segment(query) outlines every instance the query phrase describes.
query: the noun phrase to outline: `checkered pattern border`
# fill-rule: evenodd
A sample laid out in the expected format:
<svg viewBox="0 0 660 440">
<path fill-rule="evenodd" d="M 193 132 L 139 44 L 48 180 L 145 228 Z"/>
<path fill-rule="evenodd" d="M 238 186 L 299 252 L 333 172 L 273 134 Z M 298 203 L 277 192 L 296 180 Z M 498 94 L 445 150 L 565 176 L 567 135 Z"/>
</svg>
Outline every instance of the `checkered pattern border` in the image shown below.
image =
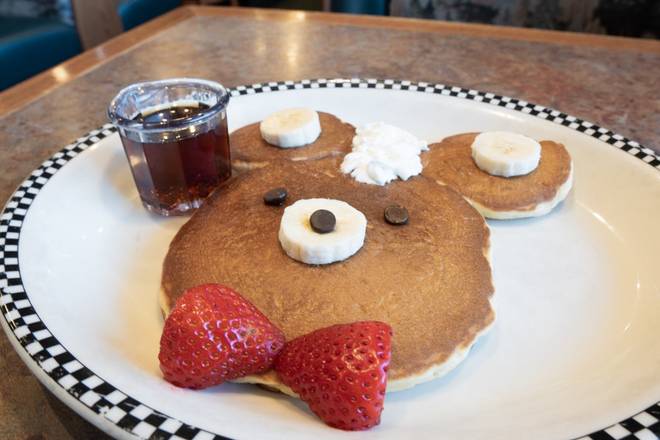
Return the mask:
<svg viewBox="0 0 660 440">
<path fill-rule="evenodd" d="M 657 440 L 660 436 L 660 401 L 645 410 L 629 418 L 607 428 L 582 437 L 577 440 Z"/>
<path fill-rule="evenodd" d="M 55 383 L 96 414 L 138 438 L 151 439 L 223 439 L 227 438 L 183 423 L 141 403 L 102 379 L 81 363 L 51 334 L 34 309 L 23 286 L 20 273 L 18 251 L 21 227 L 31 204 L 41 189 L 58 170 L 83 151 L 116 131 L 112 125 L 106 124 L 71 143 L 47 160 L 22 183 L 7 203 L 0 217 L 0 309 L 12 333 L 28 355 Z M 652 150 L 601 127 L 554 110 L 515 99 L 477 91 L 438 84 L 418 83 L 408 81 L 365 79 L 320 79 L 314 80 L 275 82 L 236 87 L 230 91 L 232 97 L 276 91 L 321 88 L 367 88 L 417 91 L 474 100 L 519 111 L 569 127 L 619 148 L 660 170 L 660 159 Z M 624 421 L 583 437 L 578 440 L 648 440 L 660 438 L 660 401 L 645 410 Z"/>
<path fill-rule="evenodd" d="M 52 380 L 92 411 L 110 422 L 140 438 L 151 439 L 185 439 L 204 440 L 225 438 L 183 423 L 141 403 L 104 380 L 78 361 L 49 331 L 31 304 L 21 279 L 18 256 L 19 239 L 22 225 L 31 204 L 41 189 L 57 171 L 82 152 L 117 131 L 112 125 L 108 124 L 68 145 L 48 159 L 23 182 L 10 199 L 0 217 L 0 309 L 9 327 L 25 351 Z"/>
</svg>

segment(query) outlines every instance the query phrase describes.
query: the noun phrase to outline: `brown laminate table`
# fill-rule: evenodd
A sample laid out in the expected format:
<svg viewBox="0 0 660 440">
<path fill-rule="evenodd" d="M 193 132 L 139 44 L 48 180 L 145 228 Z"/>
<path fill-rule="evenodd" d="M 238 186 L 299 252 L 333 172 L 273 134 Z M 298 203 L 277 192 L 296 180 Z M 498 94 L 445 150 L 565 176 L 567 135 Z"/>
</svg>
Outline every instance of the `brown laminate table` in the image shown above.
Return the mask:
<svg viewBox="0 0 660 440">
<path fill-rule="evenodd" d="M 228 86 L 261 82 L 311 78 L 360 77 L 391 78 L 443 83 L 511 96 L 560 110 L 608 128 L 660 152 L 660 42 L 534 30 L 416 20 L 317 13 L 228 8 L 188 7 L 179 9 L 131 31 L 0 94 L 0 199 L 6 200 L 23 178 L 54 152 L 86 132 L 106 123 L 105 106 L 120 88 L 136 81 L 181 76 L 211 78 Z M 0 384 L 0 439 L 35 439 L 104 438 L 103 434 L 50 395 L 26 369 L 3 334 L 0 338 L 0 369 L 4 377 Z"/>
</svg>

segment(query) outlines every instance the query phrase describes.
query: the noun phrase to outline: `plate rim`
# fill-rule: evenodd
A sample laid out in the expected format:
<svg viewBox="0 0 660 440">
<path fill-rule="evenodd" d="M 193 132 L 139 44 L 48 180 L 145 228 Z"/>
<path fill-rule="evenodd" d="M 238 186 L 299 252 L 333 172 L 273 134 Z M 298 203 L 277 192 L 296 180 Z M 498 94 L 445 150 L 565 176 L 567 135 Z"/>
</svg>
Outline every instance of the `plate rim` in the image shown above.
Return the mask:
<svg viewBox="0 0 660 440">
<path fill-rule="evenodd" d="M 70 143 L 48 158 L 21 183 L 9 198 L 0 215 L 0 308 L 3 318 L 0 322 L 15 351 L 42 384 L 75 412 L 108 434 L 125 438 L 170 438 L 175 435 L 185 439 L 192 439 L 197 436 L 218 439 L 229 438 L 185 423 L 145 405 L 100 377 L 80 362 L 50 333 L 34 308 L 24 287 L 20 273 L 18 250 L 22 225 L 32 203 L 40 191 L 57 172 L 71 160 L 117 131 L 113 124 L 105 124 Z M 295 80 L 242 85 L 229 89 L 231 97 L 282 91 L 327 88 L 346 88 L 396 90 L 436 94 L 485 103 L 517 111 L 549 121 L 579 132 L 624 151 L 660 171 L 660 156 L 650 149 L 608 129 L 553 109 L 514 98 L 481 91 L 436 83 L 389 79 L 331 78 Z M 618 438 L 620 433 L 633 436 L 644 431 L 660 436 L 660 401 L 619 422 L 581 437 L 580 440 L 606 440 Z M 647 426 L 644 420 L 657 420 Z"/>
</svg>

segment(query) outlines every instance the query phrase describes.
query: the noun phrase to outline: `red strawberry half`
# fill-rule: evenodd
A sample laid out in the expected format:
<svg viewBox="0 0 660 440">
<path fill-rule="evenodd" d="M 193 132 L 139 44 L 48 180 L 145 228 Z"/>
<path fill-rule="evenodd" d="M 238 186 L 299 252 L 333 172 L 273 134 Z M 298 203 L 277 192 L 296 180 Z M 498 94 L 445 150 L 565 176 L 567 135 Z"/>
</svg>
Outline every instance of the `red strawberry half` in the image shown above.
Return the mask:
<svg viewBox="0 0 660 440">
<path fill-rule="evenodd" d="M 364 430 L 379 424 L 385 396 L 387 377 L 387 371 L 391 356 L 391 345 L 392 329 L 386 324 L 374 321 L 367 321 L 328 327 L 297 338 L 287 343 L 277 359 L 274 367 L 283 382 L 295 392 L 309 405 L 310 409 L 328 425 L 337 428 L 347 430 Z"/>
<path fill-rule="evenodd" d="M 225 381 L 268 370 L 284 344 L 285 340 L 283 333 L 274 325 L 253 305 L 232 289 L 218 284 L 206 284 L 189 289 L 177 301 L 175 306 L 166 320 L 161 338 L 159 358 L 161 370 L 166 380 L 179 387 L 198 389 L 220 384 Z"/>
</svg>

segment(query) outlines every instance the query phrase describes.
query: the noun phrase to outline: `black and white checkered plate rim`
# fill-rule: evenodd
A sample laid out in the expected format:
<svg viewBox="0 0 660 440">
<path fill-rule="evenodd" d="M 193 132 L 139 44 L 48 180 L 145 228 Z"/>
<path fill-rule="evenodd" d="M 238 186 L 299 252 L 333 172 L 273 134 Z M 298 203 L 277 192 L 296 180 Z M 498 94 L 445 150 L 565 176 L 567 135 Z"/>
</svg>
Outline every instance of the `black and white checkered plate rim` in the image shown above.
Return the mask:
<svg viewBox="0 0 660 440">
<path fill-rule="evenodd" d="M 116 131 L 112 125 L 107 124 L 68 145 L 48 159 L 22 183 L 8 201 L 0 217 L 0 306 L 4 319 L 2 323 L 11 341 L 23 359 L 44 383 L 69 405 L 78 408 L 79 413 L 106 431 L 123 436 L 153 439 L 221 439 L 225 437 L 184 423 L 142 403 L 97 375 L 75 358 L 49 331 L 32 305 L 21 278 L 18 250 L 22 225 L 33 201 L 50 178 L 73 158 Z M 323 88 L 366 88 L 430 93 L 471 100 L 514 110 L 559 124 L 605 142 L 632 155 L 660 171 L 660 158 L 652 150 L 607 129 L 555 110 L 513 98 L 453 86 L 401 80 L 356 79 L 316 79 L 312 80 L 273 82 L 235 87 L 229 91 L 233 97 L 269 92 Z M 609 427 L 580 438 L 584 440 L 641 439 L 645 440 L 660 438 L 660 401 L 645 410 Z"/>
</svg>

